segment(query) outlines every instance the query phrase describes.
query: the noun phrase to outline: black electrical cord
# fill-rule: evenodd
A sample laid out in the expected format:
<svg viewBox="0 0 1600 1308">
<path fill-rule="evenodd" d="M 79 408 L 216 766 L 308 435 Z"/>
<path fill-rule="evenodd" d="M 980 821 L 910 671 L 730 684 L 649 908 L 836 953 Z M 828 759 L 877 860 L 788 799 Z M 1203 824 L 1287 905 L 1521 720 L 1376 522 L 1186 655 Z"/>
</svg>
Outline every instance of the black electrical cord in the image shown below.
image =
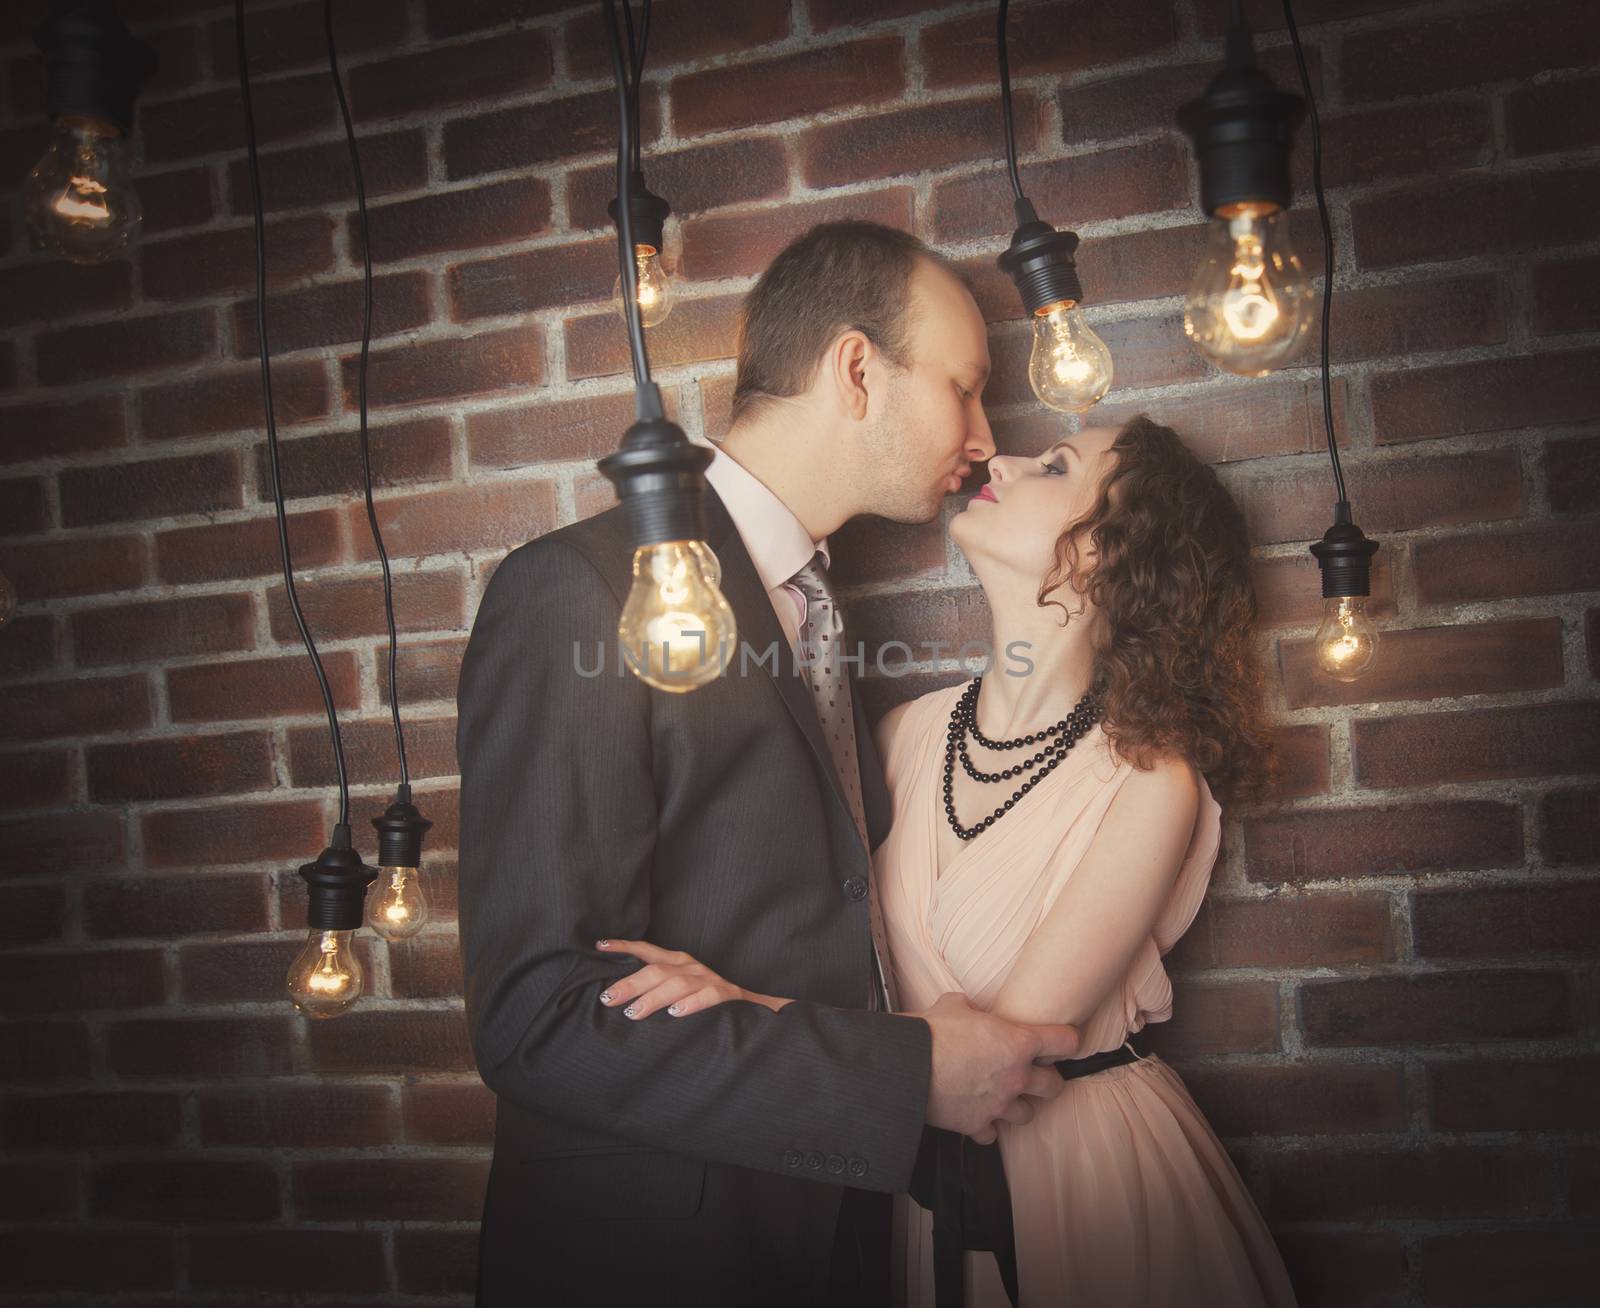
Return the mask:
<svg viewBox="0 0 1600 1308">
<path fill-rule="evenodd" d="M 272 491 L 276 512 L 280 554 L 288 602 L 319 686 L 328 717 L 339 790 L 339 825 L 348 827 L 349 815 L 348 783 L 340 729 L 328 680 L 296 595 L 281 476 L 272 387 L 266 315 L 266 269 L 264 243 L 264 216 L 257 142 L 249 80 L 244 0 L 234 0 L 236 31 L 236 52 L 252 194 L 255 238 L 256 318 L 262 377 L 262 386 Z"/>
<path fill-rule="evenodd" d="M 642 166 L 641 95 L 642 72 L 646 54 L 651 16 L 651 0 L 642 0 L 642 12 L 636 40 L 630 0 L 623 0 L 622 9 L 628 47 L 631 53 L 631 73 L 629 84 L 633 139 L 631 162 L 634 170 L 639 171 Z"/>
<path fill-rule="evenodd" d="M 637 298 L 637 266 L 629 205 L 631 193 L 630 176 L 634 144 L 627 68 L 624 63 L 622 41 L 616 10 L 616 0 L 604 0 L 604 11 L 618 101 L 619 129 L 617 161 L 618 183 L 617 221 L 619 230 L 618 253 L 636 391 L 636 410 L 639 418 L 662 417 L 663 411 L 658 390 L 652 381 Z"/>
<path fill-rule="evenodd" d="M 999 0 L 996 35 L 1004 130 L 1009 178 L 1015 201 L 1025 199 L 1016 158 L 1016 148 L 1008 53 L 1007 28 L 1008 0 Z"/>
<path fill-rule="evenodd" d="M 1324 290 L 1321 309 L 1321 334 L 1320 357 L 1323 414 L 1328 447 L 1339 504 L 1347 503 L 1347 494 L 1335 437 L 1331 384 L 1330 349 L 1331 306 L 1334 284 L 1334 252 L 1333 239 L 1322 174 L 1322 148 L 1319 118 L 1307 63 L 1292 9 L 1291 0 L 1282 0 L 1282 6 L 1307 106 L 1312 143 L 1313 183 L 1322 232 L 1324 263 Z"/>
<path fill-rule="evenodd" d="M 332 0 L 324 0 L 323 17 L 329 68 L 343 123 L 356 191 L 363 269 L 362 331 L 357 385 L 360 443 L 366 508 L 369 526 L 381 565 L 388 638 L 388 672 L 389 700 L 398 754 L 399 782 L 402 788 L 410 784 L 397 685 L 397 635 L 391 569 L 374 506 L 368 407 L 368 379 L 373 297 L 373 277 L 367 205 L 357 140 L 339 68 L 334 31 Z"/>
</svg>

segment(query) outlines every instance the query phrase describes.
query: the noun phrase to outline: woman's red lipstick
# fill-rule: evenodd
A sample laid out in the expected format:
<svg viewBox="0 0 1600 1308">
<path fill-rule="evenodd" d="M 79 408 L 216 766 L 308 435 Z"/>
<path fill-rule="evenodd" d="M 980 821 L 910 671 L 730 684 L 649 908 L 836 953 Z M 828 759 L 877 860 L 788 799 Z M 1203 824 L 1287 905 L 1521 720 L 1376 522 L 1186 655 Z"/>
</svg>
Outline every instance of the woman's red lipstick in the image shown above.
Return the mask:
<svg viewBox="0 0 1600 1308">
<path fill-rule="evenodd" d="M 991 502 L 997 502 L 997 499 L 993 493 L 990 485 L 986 483 L 973 497 L 974 501 L 983 500 Z"/>
</svg>

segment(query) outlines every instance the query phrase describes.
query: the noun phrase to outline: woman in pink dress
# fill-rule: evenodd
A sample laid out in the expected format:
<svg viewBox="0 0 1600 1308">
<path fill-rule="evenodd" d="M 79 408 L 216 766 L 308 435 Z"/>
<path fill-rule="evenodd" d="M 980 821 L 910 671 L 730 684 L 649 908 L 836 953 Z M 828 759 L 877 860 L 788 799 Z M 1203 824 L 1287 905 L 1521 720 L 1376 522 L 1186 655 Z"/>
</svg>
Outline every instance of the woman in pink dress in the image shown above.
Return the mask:
<svg viewBox="0 0 1600 1308">
<path fill-rule="evenodd" d="M 953 989 L 976 1006 L 1017 1022 L 1070 1024 L 1082 1030 L 1081 1066 L 1027 1124 L 996 1123 L 1012 1218 L 1020 1308 L 1244 1308 L 1295 1303 L 1280 1256 L 1239 1175 L 1175 1072 L 1155 1054 L 1135 1055 L 1128 1037 L 1172 1016 L 1172 990 L 1161 961 L 1195 918 L 1219 850 L 1221 799 L 1257 795 L 1272 778 L 1245 525 L 1227 491 L 1170 430 L 1140 417 L 1120 429 L 1088 428 L 1036 458 L 994 457 L 988 483 L 950 527 L 989 600 L 996 657 L 989 674 L 894 708 L 877 727 L 895 818 L 874 859 L 898 1011 L 919 1012 Z M 659 968 L 634 1008 L 639 1016 L 672 1003 L 677 1016 L 735 997 L 779 1007 L 788 1000 L 744 991 L 700 969 L 679 979 L 646 942 L 611 942 Z M 895 1196 L 896 1303 L 927 1308 L 935 1304 L 933 1216 L 907 1195 Z M 1000 1308 L 1011 1303 L 994 1253 L 960 1254 L 967 1308 Z"/>
</svg>

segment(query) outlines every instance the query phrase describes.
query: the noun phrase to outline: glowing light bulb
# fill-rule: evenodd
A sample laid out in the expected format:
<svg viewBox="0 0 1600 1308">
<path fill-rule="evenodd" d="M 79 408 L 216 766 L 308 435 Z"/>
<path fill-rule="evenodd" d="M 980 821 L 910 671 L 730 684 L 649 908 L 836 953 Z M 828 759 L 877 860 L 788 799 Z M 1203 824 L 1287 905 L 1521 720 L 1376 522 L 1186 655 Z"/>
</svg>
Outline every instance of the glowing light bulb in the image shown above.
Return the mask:
<svg viewBox="0 0 1600 1308">
<path fill-rule="evenodd" d="M 360 998 L 363 988 L 363 971 L 351 944 L 352 931 L 311 928 L 307 942 L 288 970 L 287 991 L 296 1008 L 310 1018 L 329 1018 L 343 1013 Z"/>
<path fill-rule="evenodd" d="M 642 325 L 647 328 L 657 325 L 667 317 L 674 305 L 673 284 L 661 263 L 658 250 L 652 245 L 635 245 L 639 311 Z M 613 305 L 626 318 L 626 311 L 620 272 L 614 281 L 613 292 Z"/>
<path fill-rule="evenodd" d="M 1300 346 L 1309 331 L 1314 293 L 1300 261 L 1288 243 L 1286 215 L 1277 210 L 1267 213 L 1242 205 L 1230 215 L 1220 215 L 1210 223 L 1207 254 L 1192 283 L 1185 304 L 1185 330 L 1199 350 L 1225 371 L 1248 376 L 1262 375 L 1289 358 Z"/>
<path fill-rule="evenodd" d="M 404 939 L 416 934 L 429 919 L 429 910 L 421 885 L 419 870 L 415 867 L 385 866 L 380 868 L 378 889 L 369 897 L 366 910 L 368 925 L 380 936 L 389 940 Z"/>
<path fill-rule="evenodd" d="M 50 146 L 23 183 L 24 211 L 35 246 L 82 264 L 102 261 L 124 248 L 140 224 L 142 208 L 128 176 L 128 148 L 120 130 L 106 120 L 65 115 L 56 121 Z"/>
<path fill-rule="evenodd" d="M 1038 309 L 1033 318 L 1034 341 L 1029 366 L 1030 385 L 1039 400 L 1050 408 L 1064 412 L 1083 412 L 1102 399 L 1110 388 L 1114 371 L 1109 350 L 1084 319 L 1083 313 L 1073 301 L 1064 301 Z"/>
<path fill-rule="evenodd" d="M 618 623 L 622 652 L 633 672 L 648 684 L 664 691 L 687 692 L 718 678 L 731 656 L 737 636 L 734 614 L 720 590 L 721 567 L 713 551 L 699 540 L 669 542 L 637 548 L 633 561 L 633 584 Z"/>
<path fill-rule="evenodd" d="M 1334 679 L 1346 682 L 1354 681 L 1370 668 L 1375 658 L 1379 642 L 1378 632 L 1366 614 L 1365 597 L 1330 597 L 1325 602 L 1325 616 L 1314 638 L 1318 663 L 1322 670 Z"/>
<path fill-rule="evenodd" d="M 18 604 L 18 598 L 14 587 L 4 574 L 0 574 L 0 629 L 8 624 L 15 614 Z"/>
</svg>

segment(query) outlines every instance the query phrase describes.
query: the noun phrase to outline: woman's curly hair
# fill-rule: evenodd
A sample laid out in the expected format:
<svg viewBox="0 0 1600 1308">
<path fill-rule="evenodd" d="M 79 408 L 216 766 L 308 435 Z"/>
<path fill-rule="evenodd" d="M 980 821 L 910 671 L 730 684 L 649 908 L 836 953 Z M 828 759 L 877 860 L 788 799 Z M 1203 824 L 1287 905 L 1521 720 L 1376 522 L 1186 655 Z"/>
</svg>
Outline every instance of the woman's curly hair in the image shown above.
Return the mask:
<svg viewBox="0 0 1600 1308">
<path fill-rule="evenodd" d="M 1124 424 L 1110 449 L 1115 461 L 1090 512 L 1065 529 L 1056 544 L 1056 563 L 1040 585 L 1039 604 L 1067 608 L 1050 595 L 1065 583 L 1104 613 L 1106 619 L 1095 655 L 1093 682 L 1103 708 L 1105 734 L 1118 753 L 1141 770 L 1152 766 L 1157 755 L 1177 753 L 1203 774 L 1219 802 L 1260 797 L 1276 781 L 1280 765 L 1272 749 L 1265 713 L 1265 673 L 1256 646 L 1257 603 L 1249 568 L 1250 547 L 1243 515 L 1212 469 L 1198 460 L 1174 431 L 1141 415 Z M 1087 537 L 1097 555 L 1084 567 L 1078 541 Z"/>
</svg>

